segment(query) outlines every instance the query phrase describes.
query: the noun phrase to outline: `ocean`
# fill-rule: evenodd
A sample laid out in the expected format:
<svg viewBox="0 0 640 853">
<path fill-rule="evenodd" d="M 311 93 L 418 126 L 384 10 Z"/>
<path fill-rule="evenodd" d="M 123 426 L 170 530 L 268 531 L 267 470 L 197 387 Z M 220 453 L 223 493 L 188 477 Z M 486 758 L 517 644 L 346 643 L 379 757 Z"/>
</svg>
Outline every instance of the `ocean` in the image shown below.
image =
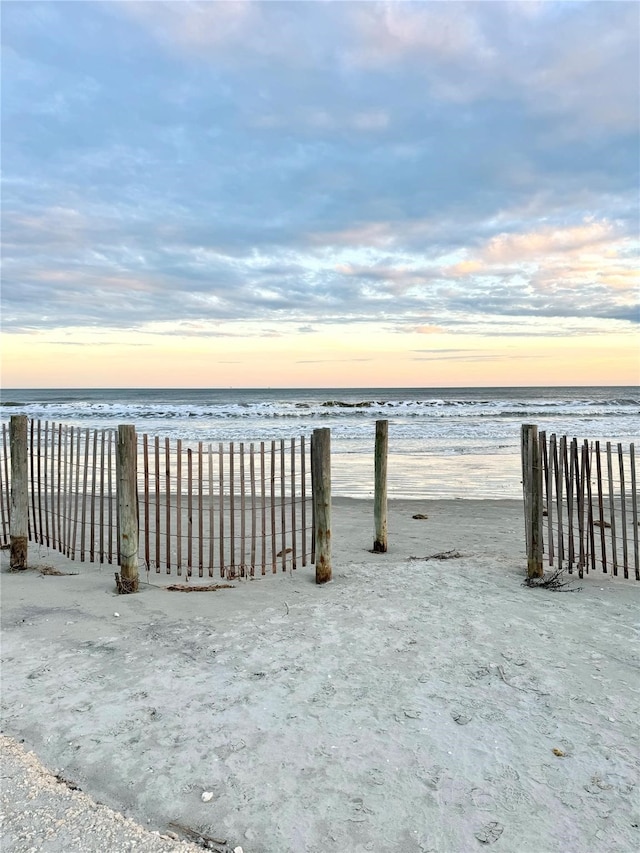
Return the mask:
<svg viewBox="0 0 640 853">
<path fill-rule="evenodd" d="M 330 427 L 332 434 L 333 495 L 360 498 L 373 497 L 373 454 L 376 419 L 389 420 L 388 497 L 426 500 L 440 498 L 495 499 L 521 497 L 519 440 L 521 423 L 534 423 L 548 432 L 584 439 L 629 443 L 637 440 L 640 432 L 640 387 L 621 387 L 506 388 L 253 389 L 87 389 L 3 390 L 1 403 L 2 421 L 6 423 L 12 414 L 23 413 L 32 418 L 60 422 L 85 428 L 113 429 L 120 423 L 134 423 L 139 433 L 180 438 L 187 444 L 200 442 L 264 441 L 310 434 L 317 427 Z"/>
</svg>

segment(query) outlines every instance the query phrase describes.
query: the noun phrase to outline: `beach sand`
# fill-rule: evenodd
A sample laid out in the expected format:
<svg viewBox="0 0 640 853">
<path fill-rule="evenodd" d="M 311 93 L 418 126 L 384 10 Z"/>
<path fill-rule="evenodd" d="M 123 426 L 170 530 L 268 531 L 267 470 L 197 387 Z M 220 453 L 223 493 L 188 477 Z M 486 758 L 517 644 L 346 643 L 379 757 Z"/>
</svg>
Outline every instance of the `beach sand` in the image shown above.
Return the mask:
<svg viewBox="0 0 640 853">
<path fill-rule="evenodd" d="M 333 505 L 333 582 L 316 587 L 313 567 L 232 584 L 234 588 L 199 594 L 170 592 L 162 587 L 181 579 L 153 572 L 136 596 L 116 596 L 112 568 L 73 562 L 32 545 L 29 572 L 9 575 L 7 554 L 2 559 L 2 732 L 25 743 L 51 771 L 123 815 L 163 834 L 179 825 L 252 853 L 465 853 L 490 847 L 503 853 L 626 853 L 640 846 L 640 756 L 637 725 L 640 694 L 640 649 L 637 642 L 640 584 L 600 574 L 570 578 L 573 592 L 526 588 L 522 506 L 518 501 L 391 501 L 388 554 L 373 554 L 373 502 L 336 498 Z M 4 853 L 32 850 L 75 852 L 61 830 L 39 843 L 20 828 L 20 813 L 3 778 Z M 80 574 L 64 576 L 41 575 L 42 565 Z M 77 851 L 117 849 L 88 842 Z M 424 558 L 455 550 L 450 560 Z"/>
</svg>

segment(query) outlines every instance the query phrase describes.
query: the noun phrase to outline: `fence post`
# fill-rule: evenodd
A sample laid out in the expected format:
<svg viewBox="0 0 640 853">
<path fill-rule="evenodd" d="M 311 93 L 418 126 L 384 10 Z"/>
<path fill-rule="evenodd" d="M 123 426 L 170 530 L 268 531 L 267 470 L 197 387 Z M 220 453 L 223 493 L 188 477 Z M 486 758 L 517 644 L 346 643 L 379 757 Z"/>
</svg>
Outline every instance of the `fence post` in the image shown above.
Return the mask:
<svg viewBox="0 0 640 853">
<path fill-rule="evenodd" d="M 120 575 L 116 574 L 117 589 L 119 593 L 130 593 L 138 591 L 138 533 L 137 454 L 137 437 L 134 425 L 119 425 L 116 460 L 116 479 L 120 529 L 119 544 L 119 559 Z"/>
<path fill-rule="evenodd" d="M 314 429 L 312 436 L 311 449 L 312 483 L 315 526 L 315 550 L 316 584 L 322 584 L 332 579 L 331 548 L 331 482 L 330 429 L 326 428 Z"/>
<path fill-rule="evenodd" d="M 28 420 L 26 415 L 12 415 L 10 421 L 11 490 L 10 495 L 10 570 L 22 570 L 27 568 L 28 540 L 28 447 L 27 439 L 28 431 Z"/>
<path fill-rule="evenodd" d="M 388 447 L 388 420 L 376 421 L 374 464 L 374 502 L 375 536 L 373 551 L 377 553 L 387 553 L 387 469 Z"/>
<path fill-rule="evenodd" d="M 527 574 L 529 578 L 543 577 L 543 486 L 542 467 L 537 425 L 526 424 L 522 426 L 521 436 L 523 487 L 527 559 Z"/>
</svg>

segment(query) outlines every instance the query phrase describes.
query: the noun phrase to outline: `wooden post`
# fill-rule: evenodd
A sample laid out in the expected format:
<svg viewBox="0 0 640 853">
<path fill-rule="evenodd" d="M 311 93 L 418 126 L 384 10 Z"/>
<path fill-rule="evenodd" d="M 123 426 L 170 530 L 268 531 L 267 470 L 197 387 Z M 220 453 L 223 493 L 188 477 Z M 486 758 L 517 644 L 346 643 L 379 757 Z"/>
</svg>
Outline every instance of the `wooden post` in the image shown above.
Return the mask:
<svg viewBox="0 0 640 853">
<path fill-rule="evenodd" d="M 331 487 L 330 428 L 321 428 L 313 431 L 311 449 L 311 456 L 313 491 L 313 498 L 315 525 L 315 549 L 316 583 L 320 584 L 330 581 L 332 577 L 331 552 Z"/>
<path fill-rule="evenodd" d="M 119 593 L 131 593 L 138 591 L 138 537 L 139 533 L 138 522 L 137 467 L 137 441 L 135 425 L 119 425 L 116 461 L 117 498 L 119 513 L 119 531 L 120 575 L 116 574 L 116 580 Z"/>
<path fill-rule="evenodd" d="M 522 449 L 524 500 L 527 552 L 527 574 L 529 578 L 544 577 L 543 564 L 542 542 L 543 520 L 543 485 L 541 457 L 537 426 L 524 424 L 522 428 Z"/>
<path fill-rule="evenodd" d="M 10 495 L 10 570 L 23 570 L 27 568 L 28 540 L 28 421 L 26 415 L 12 415 L 10 421 L 11 490 Z"/>
<path fill-rule="evenodd" d="M 373 551 L 377 553 L 387 553 L 387 467 L 388 449 L 388 420 L 376 421 L 374 464 L 374 502 L 375 536 Z"/>
</svg>

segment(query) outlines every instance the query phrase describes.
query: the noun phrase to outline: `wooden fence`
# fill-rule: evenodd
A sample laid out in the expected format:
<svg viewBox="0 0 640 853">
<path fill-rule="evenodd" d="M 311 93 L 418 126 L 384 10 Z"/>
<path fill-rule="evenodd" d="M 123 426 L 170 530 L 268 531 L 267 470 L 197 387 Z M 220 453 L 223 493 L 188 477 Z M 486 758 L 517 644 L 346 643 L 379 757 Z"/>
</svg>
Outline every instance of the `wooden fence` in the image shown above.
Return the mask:
<svg viewBox="0 0 640 853">
<path fill-rule="evenodd" d="M 542 575 L 544 562 L 558 569 L 577 570 L 580 577 L 586 572 L 597 571 L 640 580 L 640 559 L 638 513 L 638 486 L 634 443 L 627 446 L 618 443 L 582 440 L 538 432 L 536 426 L 526 425 L 522 429 L 522 454 L 527 550 L 530 576 Z"/>
<path fill-rule="evenodd" d="M 315 536 L 309 455 L 306 437 L 258 443 L 204 444 L 141 435 L 138 440 L 139 559 L 150 572 L 195 576 L 243 577 L 289 569 L 315 562 Z M 119 518 L 116 476 L 117 433 L 113 430 L 88 430 L 62 424 L 30 420 L 28 427 L 28 540 L 60 552 L 71 559 L 119 565 Z M 0 465 L 0 535 L 3 546 L 10 543 L 11 469 L 7 426 L 3 423 Z"/>
<path fill-rule="evenodd" d="M 201 441 L 194 447 L 184 446 L 182 441 L 141 436 L 142 475 L 140 487 L 140 552 L 146 567 L 161 572 L 212 577 L 216 571 L 225 577 L 249 576 L 304 566 L 315 561 L 308 451 L 305 437 L 258 443 L 205 444 Z"/>
<path fill-rule="evenodd" d="M 115 433 L 111 430 L 84 430 L 58 423 L 30 420 L 28 427 L 28 474 L 29 498 L 28 531 L 29 540 L 62 553 L 71 559 L 113 563 L 118 561 L 118 521 L 115 494 Z M 9 544 L 11 475 L 7 426 L 2 424 L 2 474 L 0 486 L 0 513 L 3 545 Z"/>
</svg>

